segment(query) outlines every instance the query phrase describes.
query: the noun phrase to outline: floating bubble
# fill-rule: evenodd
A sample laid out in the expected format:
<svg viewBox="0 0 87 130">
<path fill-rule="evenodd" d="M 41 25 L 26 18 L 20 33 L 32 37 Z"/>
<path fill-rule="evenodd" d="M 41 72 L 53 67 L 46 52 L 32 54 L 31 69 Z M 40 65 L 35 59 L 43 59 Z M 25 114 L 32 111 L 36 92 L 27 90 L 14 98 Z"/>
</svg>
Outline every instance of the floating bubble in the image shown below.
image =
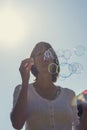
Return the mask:
<svg viewBox="0 0 87 130">
<path fill-rule="evenodd" d="M 61 63 L 59 64 L 64 63 L 68 61 L 64 58 L 66 57 L 59 57 L 59 61 Z"/>
<path fill-rule="evenodd" d="M 83 68 L 82 64 L 81 64 L 77 62 L 69 63 L 69 61 L 73 53 L 72 54 L 73 50 L 72 48 L 72 52 L 70 49 L 60 50 L 62 49 L 58 50 L 57 49 L 56 53 L 58 57 L 60 65 L 60 73 L 59 78 L 63 80 L 66 80 L 64 79 L 68 78 L 73 74 L 81 74 L 79 73 L 83 72 Z M 74 54 L 78 56 L 83 56 L 81 55 L 85 54 L 86 49 L 85 48 L 84 46 L 80 45 L 78 45 L 78 46 L 74 48 Z M 49 72 L 54 74 L 55 73 L 59 72 L 57 70 L 59 69 L 57 68 L 58 66 L 54 63 L 53 63 L 49 65 Z M 55 58 L 56 60 L 56 57 Z"/>
<path fill-rule="evenodd" d="M 52 59 L 56 59 L 57 58 L 53 49 L 51 48 L 50 48 L 44 52 L 44 60 Z"/>
<path fill-rule="evenodd" d="M 51 74 L 55 74 L 58 73 L 58 65 L 55 63 L 51 63 L 50 65 L 49 63 L 48 70 Z"/>
<path fill-rule="evenodd" d="M 84 46 L 80 45 L 78 45 L 78 46 L 74 48 L 74 52 L 77 56 L 81 56 L 85 54 L 86 48 Z"/>
<path fill-rule="evenodd" d="M 64 57 L 66 60 L 69 60 L 71 56 L 72 55 L 70 50 L 68 49 L 63 51 Z"/>
<path fill-rule="evenodd" d="M 63 50 L 60 50 L 56 51 L 56 52 L 59 58 L 60 57 L 64 57 L 64 55 Z"/>
<path fill-rule="evenodd" d="M 62 81 L 66 80 L 66 78 L 59 76 L 59 80 Z"/>
<path fill-rule="evenodd" d="M 70 64 L 66 63 L 61 63 L 60 66 L 60 75 L 58 75 L 64 78 L 67 78 L 72 75 L 72 72 L 69 68 Z"/>
<path fill-rule="evenodd" d="M 65 62 L 67 62 L 70 58 L 72 54 L 70 50 L 68 49 L 64 50 L 58 50 L 57 53 L 59 60 L 60 63 Z"/>
<path fill-rule="evenodd" d="M 74 74 L 78 74 L 82 72 L 83 71 L 83 67 L 82 64 L 78 63 L 74 62 L 76 63 L 71 63 L 69 66 L 69 70 Z"/>
</svg>

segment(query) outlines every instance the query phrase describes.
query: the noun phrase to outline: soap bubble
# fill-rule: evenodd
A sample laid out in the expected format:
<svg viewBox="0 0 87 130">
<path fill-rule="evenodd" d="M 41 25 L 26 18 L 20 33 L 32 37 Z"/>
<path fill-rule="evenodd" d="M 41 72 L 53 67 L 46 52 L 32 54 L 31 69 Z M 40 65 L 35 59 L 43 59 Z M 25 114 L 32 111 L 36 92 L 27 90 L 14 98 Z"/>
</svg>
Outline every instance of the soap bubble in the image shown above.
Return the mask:
<svg viewBox="0 0 87 130">
<path fill-rule="evenodd" d="M 70 64 L 68 63 L 61 63 L 60 66 L 60 75 L 58 76 L 61 76 L 63 78 L 67 78 L 71 76 L 72 74 L 72 72 L 69 68 Z"/>
<path fill-rule="evenodd" d="M 55 53 L 53 49 L 51 48 L 50 48 L 44 52 L 44 60 L 53 59 L 55 59 L 56 61 L 57 58 Z"/>
<path fill-rule="evenodd" d="M 84 46 L 80 45 L 78 45 L 78 46 L 74 48 L 74 51 L 75 55 L 80 56 L 81 56 L 85 54 L 86 48 Z"/>
<path fill-rule="evenodd" d="M 71 56 L 72 55 L 70 50 L 68 49 L 67 49 L 63 51 L 64 55 L 64 58 L 67 60 L 69 60 Z"/>
<path fill-rule="evenodd" d="M 51 74 L 53 74 L 59 73 L 58 70 L 58 65 L 55 63 L 51 63 L 50 65 L 49 63 L 48 70 Z"/>
<path fill-rule="evenodd" d="M 78 74 L 82 72 L 83 71 L 83 67 L 82 64 L 74 62 L 75 63 L 71 63 L 69 67 L 69 69 L 72 73 L 73 74 Z"/>
</svg>

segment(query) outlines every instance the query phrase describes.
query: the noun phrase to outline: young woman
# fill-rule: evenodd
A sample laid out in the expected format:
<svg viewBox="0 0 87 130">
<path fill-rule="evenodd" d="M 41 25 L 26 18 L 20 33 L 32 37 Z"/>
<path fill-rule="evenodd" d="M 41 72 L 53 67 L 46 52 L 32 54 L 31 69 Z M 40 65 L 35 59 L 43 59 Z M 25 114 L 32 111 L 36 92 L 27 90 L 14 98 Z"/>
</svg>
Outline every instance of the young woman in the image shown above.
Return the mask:
<svg viewBox="0 0 87 130">
<path fill-rule="evenodd" d="M 72 130 L 72 125 L 74 126 L 75 130 L 86 130 L 82 128 L 84 128 L 79 122 L 76 103 L 74 99 L 75 99 L 75 92 L 70 89 L 61 87 L 62 86 L 57 85 L 57 86 L 53 83 L 57 81 L 57 80 L 60 70 L 59 62 L 56 54 L 54 50 L 50 44 L 45 42 L 41 42 L 37 43 L 32 52 L 30 58 L 23 60 L 20 66 L 19 70 L 21 75 L 22 81 L 22 83 L 15 88 L 14 93 L 13 104 L 13 108 L 11 114 L 11 121 L 14 128 L 18 130 L 22 129 L 25 123 L 25 129 L 28 130 Z M 36 78 L 34 82 L 30 84 L 29 82 L 30 76 L 30 70 L 32 73 Z"/>
</svg>

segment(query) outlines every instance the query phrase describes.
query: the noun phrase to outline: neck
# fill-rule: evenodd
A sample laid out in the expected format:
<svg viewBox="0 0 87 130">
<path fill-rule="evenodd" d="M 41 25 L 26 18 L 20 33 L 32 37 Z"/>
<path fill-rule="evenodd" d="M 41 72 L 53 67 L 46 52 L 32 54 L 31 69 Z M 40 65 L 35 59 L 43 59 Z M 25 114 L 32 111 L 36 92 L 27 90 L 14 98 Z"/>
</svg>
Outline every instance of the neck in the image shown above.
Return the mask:
<svg viewBox="0 0 87 130">
<path fill-rule="evenodd" d="M 43 75 L 38 75 L 38 78 L 36 82 L 35 81 L 35 86 L 39 88 L 45 89 L 50 87 L 53 86 L 52 77 L 51 75 L 47 75 L 41 76 Z"/>
</svg>

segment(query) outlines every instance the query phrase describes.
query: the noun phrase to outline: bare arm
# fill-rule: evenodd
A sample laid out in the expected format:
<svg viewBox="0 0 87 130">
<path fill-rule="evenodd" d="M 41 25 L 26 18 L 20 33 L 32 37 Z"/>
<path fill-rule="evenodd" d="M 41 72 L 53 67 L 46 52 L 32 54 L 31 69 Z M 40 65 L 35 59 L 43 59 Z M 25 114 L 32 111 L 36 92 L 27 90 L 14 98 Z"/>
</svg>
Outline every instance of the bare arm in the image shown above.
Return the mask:
<svg viewBox="0 0 87 130">
<path fill-rule="evenodd" d="M 21 130 L 26 120 L 27 115 L 26 111 L 27 105 L 27 94 L 28 84 L 30 76 L 30 71 L 32 64 L 30 63 L 30 59 L 25 59 L 27 60 L 22 61 L 20 68 L 19 68 L 22 79 L 22 86 L 18 99 L 16 104 L 11 113 L 11 121 L 14 128 L 19 130 L 20 128 Z"/>
</svg>

